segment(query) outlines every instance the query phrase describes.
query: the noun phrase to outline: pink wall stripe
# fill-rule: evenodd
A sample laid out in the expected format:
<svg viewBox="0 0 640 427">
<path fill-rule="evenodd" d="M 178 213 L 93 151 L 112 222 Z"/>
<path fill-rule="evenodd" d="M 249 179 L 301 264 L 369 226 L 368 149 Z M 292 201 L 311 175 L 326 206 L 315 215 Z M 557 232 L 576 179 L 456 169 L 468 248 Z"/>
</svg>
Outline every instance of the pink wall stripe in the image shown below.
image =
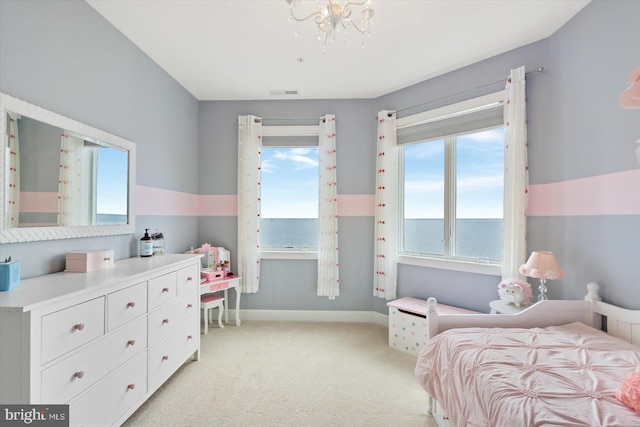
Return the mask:
<svg viewBox="0 0 640 427">
<path fill-rule="evenodd" d="M 530 185 L 528 216 L 570 216 L 593 215 L 640 215 L 640 169 L 554 183 Z M 237 195 L 198 195 L 138 185 L 136 189 L 136 212 L 140 215 L 172 216 L 237 216 Z M 338 195 L 339 216 L 374 216 L 375 195 Z M 57 211 L 57 193 L 49 192 L 21 192 L 21 212 L 49 213 Z"/>
<path fill-rule="evenodd" d="M 172 215 L 193 216 L 237 216 L 237 195 L 197 195 L 139 185 L 136 188 L 136 210 L 138 215 L 147 215 L 168 216 Z M 339 216 L 374 216 L 375 195 L 338 195 Z"/>
<path fill-rule="evenodd" d="M 135 209 L 137 215 L 164 216 L 198 216 L 199 212 L 198 205 L 200 196 L 193 194 L 138 185 L 136 187 L 136 196 Z"/>
<path fill-rule="evenodd" d="M 548 184 L 531 185 L 529 195 L 528 216 L 576 216 L 599 215 L 640 215 L 640 169 L 628 171 L 554 183 Z"/>
<path fill-rule="evenodd" d="M 237 203 L 237 195 L 201 195 L 199 201 L 200 204 L 199 209 L 199 215 L 204 216 L 238 216 Z"/>
<path fill-rule="evenodd" d="M 27 213 L 57 213 L 58 209 L 58 192 L 20 192 L 20 212 Z"/>
<path fill-rule="evenodd" d="M 375 195 L 338 195 L 338 216 L 374 216 L 375 206 Z"/>
</svg>

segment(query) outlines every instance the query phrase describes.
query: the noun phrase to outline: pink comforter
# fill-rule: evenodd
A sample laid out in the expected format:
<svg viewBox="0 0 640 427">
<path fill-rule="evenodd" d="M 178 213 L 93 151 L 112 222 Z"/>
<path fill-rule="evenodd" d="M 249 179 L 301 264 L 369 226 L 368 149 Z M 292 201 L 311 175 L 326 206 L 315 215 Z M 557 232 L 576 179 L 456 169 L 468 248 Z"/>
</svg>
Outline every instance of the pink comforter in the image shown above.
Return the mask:
<svg viewBox="0 0 640 427">
<path fill-rule="evenodd" d="M 454 329 L 442 333 L 430 340 L 420 353 L 415 372 L 419 382 L 429 395 L 438 401 L 454 426 L 532 427 L 537 426 L 640 426 L 640 415 L 622 404 L 614 397 L 627 375 L 634 370 L 640 361 L 640 348 L 580 323 L 544 328 L 522 329 L 475 328 Z"/>
</svg>

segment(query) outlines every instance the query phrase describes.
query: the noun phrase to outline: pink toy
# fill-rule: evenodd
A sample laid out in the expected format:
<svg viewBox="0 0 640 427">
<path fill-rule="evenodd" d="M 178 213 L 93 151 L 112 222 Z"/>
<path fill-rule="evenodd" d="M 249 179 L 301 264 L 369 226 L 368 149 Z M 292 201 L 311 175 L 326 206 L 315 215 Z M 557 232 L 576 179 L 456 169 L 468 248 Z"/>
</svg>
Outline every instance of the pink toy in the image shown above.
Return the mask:
<svg viewBox="0 0 640 427">
<path fill-rule="evenodd" d="M 498 288 L 498 293 L 502 301 L 513 304 L 518 307 L 522 305 L 527 305 L 530 303 L 532 295 L 531 287 L 529 283 L 517 280 L 512 278 L 508 278 L 499 283 Z"/>
</svg>

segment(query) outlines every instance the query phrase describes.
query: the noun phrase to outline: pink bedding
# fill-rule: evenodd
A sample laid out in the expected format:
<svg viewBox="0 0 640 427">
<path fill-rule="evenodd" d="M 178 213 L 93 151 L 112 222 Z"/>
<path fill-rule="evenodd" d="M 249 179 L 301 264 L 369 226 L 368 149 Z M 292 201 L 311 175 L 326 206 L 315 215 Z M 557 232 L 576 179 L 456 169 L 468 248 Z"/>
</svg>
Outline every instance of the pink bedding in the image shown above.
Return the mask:
<svg viewBox="0 0 640 427">
<path fill-rule="evenodd" d="M 429 395 L 438 401 L 454 426 L 534 427 L 539 426 L 640 426 L 640 416 L 617 400 L 614 395 L 620 388 L 625 378 L 640 362 L 640 348 L 580 323 L 573 323 L 568 325 L 533 329 L 467 328 L 449 330 L 438 335 L 428 342 L 419 355 L 415 373 L 419 382 Z"/>
</svg>

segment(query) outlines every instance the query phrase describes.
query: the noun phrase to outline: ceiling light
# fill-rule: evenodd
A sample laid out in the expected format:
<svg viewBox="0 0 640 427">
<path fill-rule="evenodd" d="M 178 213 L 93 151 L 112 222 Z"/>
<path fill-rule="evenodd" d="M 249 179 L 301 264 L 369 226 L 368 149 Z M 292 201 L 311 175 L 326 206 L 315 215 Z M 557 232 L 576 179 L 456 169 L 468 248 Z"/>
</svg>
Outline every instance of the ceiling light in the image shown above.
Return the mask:
<svg viewBox="0 0 640 427">
<path fill-rule="evenodd" d="M 298 36 L 299 32 L 298 23 L 312 18 L 317 25 L 318 38 L 322 43 L 325 54 L 327 45 L 335 42 L 336 34 L 342 30 L 345 32 L 345 43 L 347 43 L 349 34 L 352 28 L 363 35 L 362 42 L 362 47 L 364 47 L 365 36 L 369 34 L 369 30 L 375 13 L 371 6 L 371 0 L 357 1 L 329 0 L 319 0 L 317 10 L 304 17 L 296 16 L 296 12 L 301 0 L 285 0 L 290 6 L 290 21 L 295 21 L 296 28 L 295 35 Z M 352 17 L 352 13 L 359 10 L 362 19 L 360 24 L 356 23 Z"/>
</svg>

